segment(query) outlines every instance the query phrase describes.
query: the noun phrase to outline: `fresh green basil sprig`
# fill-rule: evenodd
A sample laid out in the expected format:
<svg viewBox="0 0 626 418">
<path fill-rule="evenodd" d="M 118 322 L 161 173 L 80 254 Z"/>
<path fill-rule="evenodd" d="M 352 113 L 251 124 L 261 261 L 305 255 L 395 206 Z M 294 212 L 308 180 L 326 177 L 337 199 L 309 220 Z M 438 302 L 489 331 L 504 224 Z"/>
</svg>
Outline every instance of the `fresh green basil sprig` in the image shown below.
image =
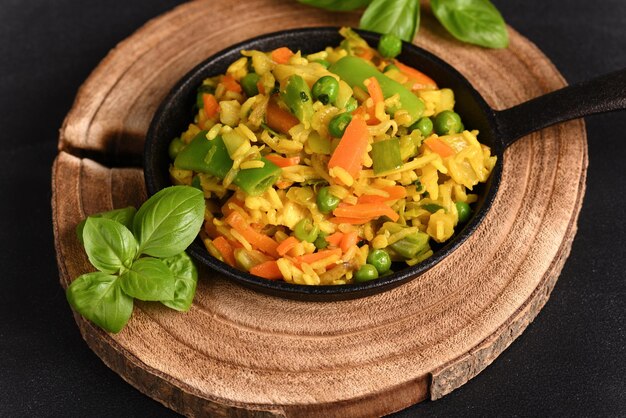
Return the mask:
<svg viewBox="0 0 626 418">
<path fill-rule="evenodd" d="M 504 48 L 508 46 L 509 40 L 505 22 L 496 7 L 488 0 L 431 0 L 430 4 L 434 15 L 449 33 L 460 41 L 490 48 Z M 360 21 L 360 28 L 384 34 L 392 34 L 408 42 L 412 41 L 419 27 L 420 19 L 420 0 L 353 0 L 349 1 L 337 0 L 296 0 L 301 3 L 330 10 L 341 11 L 352 10 L 367 6 Z"/>
<path fill-rule="evenodd" d="M 133 311 L 133 298 L 148 301 L 158 301 L 175 310 L 185 311 L 190 308 L 197 286 L 197 270 L 191 259 L 184 251 L 197 236 L 203 221 L 205 204 L 203 194 L 200 190 L 186 186 L 175 186 L 161 190 L 145 202 L 138 211 L 131 207 L 92 215 L 78 225 L 77 233 L 91 263 L 98 271 L 82 275 L 72 282 L 65 293 L 71 306 L 83 316 L 107 331 L 117 333 L 126 325 Z"/>
</svg>

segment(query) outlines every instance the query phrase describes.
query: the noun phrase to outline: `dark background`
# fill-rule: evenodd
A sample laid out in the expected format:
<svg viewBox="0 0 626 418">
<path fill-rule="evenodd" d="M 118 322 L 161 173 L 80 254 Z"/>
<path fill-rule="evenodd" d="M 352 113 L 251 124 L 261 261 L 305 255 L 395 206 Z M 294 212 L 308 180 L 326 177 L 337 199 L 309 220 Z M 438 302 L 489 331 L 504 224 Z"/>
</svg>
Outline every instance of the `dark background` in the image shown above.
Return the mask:
<svg viewBox="0 0 626 418">
<path fill-rule="evenodd" d="M 88 1 L 70 0 L 2 0 L 0 7 L 0 126 L 3 146 L 0 155 L 0 272 L 0 416 L 72 416 L 161 417 L 176 415 L 133 388 L 106 367 L 82 340 L 58 282 L 51 224 L 51 166 L 56 153 L 58 131 L 80 85 L 110 49 L 150 19 L 183 2 L 171 0 Z M 626 112 L 587 118 L 590 161 L 586 194 L 572 251 L 549 301 L 534 322 L 494 363 L 470 382 L 439 401 L 422 403 L 402 412 L 396 416 L 626 416 L 626 280 L 626 226 L 625 170 Z M 508 23 L 539 46 L 570 83 L 626 67 L 626 0 L 494 0 Z"/>
</svg>

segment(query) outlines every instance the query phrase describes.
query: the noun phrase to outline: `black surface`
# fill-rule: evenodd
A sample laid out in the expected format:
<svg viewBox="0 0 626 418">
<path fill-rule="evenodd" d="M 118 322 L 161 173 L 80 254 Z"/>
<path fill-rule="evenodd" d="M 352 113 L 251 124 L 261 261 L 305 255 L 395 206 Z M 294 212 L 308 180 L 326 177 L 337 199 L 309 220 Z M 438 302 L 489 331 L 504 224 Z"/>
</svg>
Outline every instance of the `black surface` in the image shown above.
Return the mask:
<svg viewBox="0 0 626 418">
<path fill-rule="evenodd" d="M 3 0 L 0 10 L 0 126 L 3 137 L 0 219 L 1 264 L 0 317 L 0 416 L 73 416 L 160 417 L 176 415 L 130 386 L 105 366 L 83 343 L 59 285 L 51 228 L 50 191 L 51 164 L 55 156 L 58 130 L 80 84 L 111 48 L 151 18 L 175 6 L 179 1 L 140 0 L 127 2 L 60 0 Z M 467 384 L 437 402 L 425 402 L 401 412 L 395 416 L 456 417 L 507 416 L 626 416 L 626 284 L 624 271 L 626 267 L 626 167 L 626 116 L 624 112 L 587 118 L 590 161 L 587 190 L 573 249 L 547 305 L 524 333 L 492 365 Z M 507 21 L 544 50 L 570 83 L 626 67 L 626 2 L 622 0 L 574 0 L 562 1 L 530 0 L 495 0 Z"/>
</svg>

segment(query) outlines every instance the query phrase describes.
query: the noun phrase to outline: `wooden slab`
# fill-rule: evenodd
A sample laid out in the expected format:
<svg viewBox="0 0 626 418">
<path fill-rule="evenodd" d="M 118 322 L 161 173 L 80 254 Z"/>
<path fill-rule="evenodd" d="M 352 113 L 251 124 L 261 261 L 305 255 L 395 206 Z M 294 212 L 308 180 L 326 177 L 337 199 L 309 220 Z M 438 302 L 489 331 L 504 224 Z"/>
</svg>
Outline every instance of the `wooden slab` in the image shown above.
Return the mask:
<svg viewBox="0 0 626 418">
<path fill-rule="evenodd" d="M 570 249 L 585 188 L 587 152 L 584 122 L 574 121 L 526 137 L 506 151 L 501 189 L 489 214 L 473 236 L 443 262 L 418 279 L 380 295 L 352 301 L 328 303 L 308 303 L 274 298 L 235 286 L 211 271 L 203 271 L 192 310 L 182 315 L 155 304 L 137 303 L 129 326 L 116 335 L 106 333 L 80 317 L 74 316 L 85 340 L 110 368 L 144 393 L 185 415 L 288 416 L 366 416 L 387 414 L 428 398 L 437 399 L 462 385 L 490 364 L 531 322 L 548 299 Z M 83 85 L 61 131 L 58 156 L 53 169 L 53 221 L 61 284 L 66 287 L 73 278 L 92 269 L 74 234 L 75 225 L 88 214 L 130 204 L 139 205 L 146 197 L 140 168 L 112 168 L 81 157 L 86 155 L 116 167 L 140 158 L 145 131 L 158 104 L 176 80 L 198 62 L 230 44 L 263 33 L 291 27 L 357 24 L 357 13 L 327 13 L 289 1 L 251 0 L 238 2 L 195 1 L 183 5 L 150 22 L 111 51 Z M 458 44 L 441 30 L 430 14 L 425 13 L 416 43 L 440 56 L 461 71 L 495 108 L 502 109 L 563 86 L 565 82 L 549 60 L 527 40 L 510 29 L 511 47 L 496 51 Z"/>
</svg>

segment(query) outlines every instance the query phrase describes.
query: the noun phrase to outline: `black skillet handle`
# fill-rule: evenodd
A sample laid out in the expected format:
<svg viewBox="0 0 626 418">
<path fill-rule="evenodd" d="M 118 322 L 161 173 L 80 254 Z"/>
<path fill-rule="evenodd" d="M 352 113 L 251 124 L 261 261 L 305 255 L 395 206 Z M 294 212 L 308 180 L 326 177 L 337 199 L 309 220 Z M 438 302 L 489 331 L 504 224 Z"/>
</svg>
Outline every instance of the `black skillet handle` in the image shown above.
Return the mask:
<svg viewBox="0 0 626 418">
<path fill-rule="evenodd" d="M 594 114 L 626 109 L 626 68 L 588 81 L 569 86 L 536 98 L 505 110 L 494 112 L 497 127 L 506 148 L 516 140 L 528 134 L 549 126 L 562 122 Z"/>
</svg>

